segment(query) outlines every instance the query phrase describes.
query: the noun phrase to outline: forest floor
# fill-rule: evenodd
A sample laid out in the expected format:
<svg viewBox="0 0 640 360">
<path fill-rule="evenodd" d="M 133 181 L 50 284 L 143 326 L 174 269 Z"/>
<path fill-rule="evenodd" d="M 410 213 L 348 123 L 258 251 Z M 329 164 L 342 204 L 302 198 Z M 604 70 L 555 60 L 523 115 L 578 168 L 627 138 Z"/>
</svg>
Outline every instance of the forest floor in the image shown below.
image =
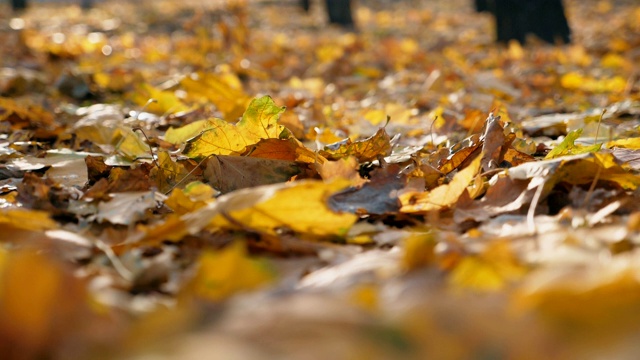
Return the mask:
<svg viewBox="0 0 640 360">
<path fill-rule="evenodd" d="M 640 5 L 635 1 L 565 1 L 573 44 L 551 46 L 530 38 L 526 45 L 494 43 L 492 16 L 473 12 L 471 1 L 358 1 L 355 32 L 326 25 L 322 5 L 318 1 L 306 15 L 291 1 L 102 1 L 86 12 L 73 3 L 42 2 L 17 15 L 0 3 L 0 337 L 0 353 L 7 359 L 94 359 L 117 358 L 146 359 L 369 359 L 636 358 L 640 336 L 640 201 Z"/>
</svg>

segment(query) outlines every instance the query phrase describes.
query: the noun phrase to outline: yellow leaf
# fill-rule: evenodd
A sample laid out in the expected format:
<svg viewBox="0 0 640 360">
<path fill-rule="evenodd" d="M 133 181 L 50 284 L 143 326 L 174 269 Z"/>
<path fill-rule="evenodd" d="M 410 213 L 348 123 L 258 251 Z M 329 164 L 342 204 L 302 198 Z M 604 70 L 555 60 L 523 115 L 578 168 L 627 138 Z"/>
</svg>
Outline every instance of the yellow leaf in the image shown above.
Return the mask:
<svg viewBox="0 0 640 360">
<path fill-rule="evenodd" d="M 151 172 L 151 176 L 155 181 L 162 193 L 166 193 L 179 184 L 185 184 L 188 182 L 187 178 L 190 177 L 190 171 L 182 164 L 173 161 L 167 151 L 159 151 L 157 162 L 160 168 L 154 167 Z"/>
<path fill-rule="evenodd" d="M 150 148 L 132 129 L 124 127 L 117 127 L 114 131 L 111 142 L 115 147 L 116 151 L 121 154 L 126 158 L 133 160 L 138 159 L 136 158 L 150 157 Z"/>
<path fill-rule="evenodd" d="M 511 250 L 509 242 L 504 241 L 499 241 L 491 244 L 478 256 L 471 256 L 463 258 L 450 275 L 449 281 L 453 286 L 482 291 L 494 291 L 502 289 L 509 283 L 520 279 L 526 274 L 527 270 L 515 257 Z"/>
<path fill-rule="evenodd" d="M 390 138 L 384 128 L 380 128 L 374 135 L 366 139 L 353 142 L 348 138 L 340 142 L 328 145 L 319 153 L 328 159 L 335 160 L 351 156 L 353 156 L 357 158 L 359 162 L 371 161 L 376 159 L 381 156 L 388 156 L 391 152 L 391 147 Z"/>
<path fill-rule="evenodd" d="M 206 205 L 208 201 L 214 201 L 214 198 L 216 191 L 208 185 L 198 182 L 191 182 L 183 189 L 174 189 L 170 194 L 168 198 L 164 201 L 165 205 L 172 209 L 176 214 L 185 214 L 196 210 Z"/>
<path fill-rule="evenodd" d="M 238 293 L 255 289 L 271 282 L 275 279 L 275 274 L 266 262 L 248 257 L 245 244 L 241 242 L 235 242 L 221 251 L 205 251 L 198 260 L 199 268 L 193 284 L 194 293 L 202 297 L 214 301 L 218 301 Z"/>
<path fill-rule="evenodd" d="M 177 97 L 174 91 L 164 90 L 160 90 L 148 84 L 141 84 L 135 93 L 133 99 L 139 106 L 146 106 L 147 111 L 162 115 L 183 112 L 190 110 L 190 107 L 185 104 L 182 100 Z M 156 101 L 147 105 L 148 99 L 155 99 Z"/>
<path fill-rule="evenodd" d="M 607 153 L 592 153 L 590 157 L 573 161 L 566 161 L 553 173 L 550 181 L 547 182 L 549 187 L 562 181 L 573 184 L 587 184 L 593 181 L 597 173 L 600 180 L 616 182 L 615 183 L 628 190 L 635 190 L 640 184 L 640 177 L 637 176 L 627 171 L 619 165 L 617 163 L 613 154 Z"/>
<path fill-rule="evenodd" d="M 631 138 L 626 138 L 610 141 L 606 143 L 605 147 L 608 148 L 618 147 L 619 148 L 636 149 L 640 149 L 640 137 L 633 137 Z"/>
<path fill-rule="evenodd" d="M 377 109 L 371 109 L 373 110 L 368 110 L 365 112 L 363 117 L 373 125 L 377 125 L 384 121 L 386 121 L 387 117 L 387 113 L 385 110 Z"/>
<path fill-rule="evenodd" d="M 38 252 L 29 250 L 3 253 L 0 263 L 0 333 L 3 334 L 0 343 L 11 343 L 12 347 L 28 349 L 34 354 L 43 351 L 45 346 L 50 346 L 64 336 L 71 335 L 67 332 L 77 325 L 77 322 L 68 322 L 70 318 L 79 318 L 83 315 L 89 315 L 82 313 L 87 305 L 86 284 L 76 278 L 59 263 Z"/>
<path fill-rule="evenodd" d="M 276 234 L 277 229 L 285 227 L 302 234 L 321 237 L 328 236 L 344 236 L 357 219 L 356 215 L 349 213 L 336 213 L 327 206 L 327 198 L 350 185 L 350 181 L 340 180 L 328 184 L 318 181 L 310 181 L 298 182 L 288 187 L 283 187 L 270 198 L 249 208 L 230 212 L 228 214 L 233 220 L 246 226 L 270 234 Z"/>
<path fill-rule="evenodd" d="M 404 239 L 404 250 L 402 260 L 402 267 L 408 271 L 420 268 L 428 265 L 433 262 L 435 257 L 434 250 L 436 243 L 435 239 L 432 233 L 415 233 Z"/>
<path fill-rule="evenodd" d="M 4 209 L 0 211 L 0 227 L 7 225 L 17 229 L 36 231 L 48 230 L 57 228 L 57 223 L 50 218 L 48 213 L 43 211 L 20 209 Z"/>
<path fill-rule="evenodd" d="M 181 85 L 190 96 L 199 96 L 204 98 L 215 105 L 223 114 L 225 119 L 234 120 L 241 116 L 250 99 L 244 92 L 240 86 L 240 82 L 229 74 L 222 76 L 215 74 L 198 73 L 190 77 L 186 77 L 181 81 Z"/>
<path fill-rule="evenodd" d="M 262 139 L 279 138 L 286 132 L 284 127 L 278 124 L 278 120 L 285 108 L 276 106 L 269 95 L 253 100 L 245 112 L 241 120 L 235 125 L 231 124 L 219 119 L 212 119 L 213 125 L 211 129 L 205 131 L 197 137 L 188 142 L 183 154 L 192 158 L 202 158 L 211 155 L 225 155 L 242 153 L 247 146 L 255 144 Z"/>
<path fill-rule="evenodd" d="M 174 128 L 172 127 L 167 130 L 165 134 L 164 140 L 172 144 L 177 145 L 185 142 L 195 137 L 200 134 L 204 131 L 208 130 L 214 127 L 217 122 L 207 119 L 203 120 L 199 120 L 179 128 Z"/>
<path fill-rule="evenodd" d="M 403 194 L 400 198 L 402 205 L 401 212 L 410 213 L 423 212 L 442 209 L 451 207 L 455 204 L 479 171 L 481 163 L 482 154 L 474 159 L 469 165 L 455 174 L 451 182 L 437 187 L 430 192 L 426 193 L 409 193 Z"/>
</svg>

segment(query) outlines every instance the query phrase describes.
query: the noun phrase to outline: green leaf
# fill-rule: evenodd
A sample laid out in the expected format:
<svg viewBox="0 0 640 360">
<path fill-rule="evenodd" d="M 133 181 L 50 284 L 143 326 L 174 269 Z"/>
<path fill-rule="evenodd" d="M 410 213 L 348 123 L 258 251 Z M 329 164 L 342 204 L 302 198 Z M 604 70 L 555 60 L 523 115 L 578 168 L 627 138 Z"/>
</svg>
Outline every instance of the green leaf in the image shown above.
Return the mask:
<svg viewBox="0 0 640 360">
<path fill-rule="evenodd" d="M 580 128 L 573 131 L 569 132 L 563 141 L 552 150 L 548 153 L 545 159 L 551 159 L 567 155 L 576 155 L 584 153 L 592 153 L 597 151 L 601 149 L 602 144 L 597 144 L 586 146 L 575 144 L 575 141 L 579 138 L 583 131 L 584 130 Z"/>
</svg>

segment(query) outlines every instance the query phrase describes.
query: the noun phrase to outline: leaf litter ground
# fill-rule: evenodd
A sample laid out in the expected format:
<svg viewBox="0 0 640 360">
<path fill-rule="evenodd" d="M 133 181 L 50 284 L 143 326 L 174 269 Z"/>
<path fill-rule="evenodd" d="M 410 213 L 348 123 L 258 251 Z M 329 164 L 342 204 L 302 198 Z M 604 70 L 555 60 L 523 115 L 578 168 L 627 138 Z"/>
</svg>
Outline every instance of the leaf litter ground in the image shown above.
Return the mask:
<svg viewBox="0 0 640 360">
<path fill-rule="evenodd" d="M 0 352 L 11 358 L 110 358 L 155 356 L 159 358 L 572 358 L 599 357 L 634 358 L 637 348 L 640 293 L 639 223 L 640 85 L 638 81 L 640 7 L 632 1 L 566 2 L 575 43 L 557 47 L 531 42 L 525 46 L 492 44 L 489 15 L 475 14 L 464 0 L 387 2 L 371 0 L 358 3 L 356 33 L 324 26 L 319 5 L 307 16 L 292 4 L 255 1 L 101 3 L 83 14 L 74 4 L 39 4 L 20 16 L 2 11 L 0 97 Z"/>
</svg>

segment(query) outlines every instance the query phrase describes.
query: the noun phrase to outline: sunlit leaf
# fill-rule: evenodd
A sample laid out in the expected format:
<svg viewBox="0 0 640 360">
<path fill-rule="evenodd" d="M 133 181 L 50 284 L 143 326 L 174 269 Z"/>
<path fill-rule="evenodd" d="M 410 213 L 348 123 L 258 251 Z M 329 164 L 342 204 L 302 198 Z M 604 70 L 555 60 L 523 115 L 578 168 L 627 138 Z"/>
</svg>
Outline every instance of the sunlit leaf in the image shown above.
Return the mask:
<svg viewBox="0 0 640 360">
<path fill-rule="evenodd" d="M 473 180 L 480 169 L 481 160 L 482 156 L 478 156 L 466 167 L 457 173 L 449 184 L 444 184 L 437 187 L 430 192 L 418 193 L 406 193 L 400 196 L 400 200 L 402 204 L 401 212 L 411 213 L 422 212 L 437 210 L 453 206 Z"/>
<path fill-rule="evenodd" d="M 173 160 L 167 151 L 159 151 L 157 161 L 159 168 L 154 167 L 151 172 L 150 175 L 154 180 L 159 189 L 162 193 L 166 193 L 178 185 L 181 184 L 185 185 L 194 179 L 191 173 L 184 165 Z"/>
<path fill-rule="evenodd" d="M 194 211 L 206 205 L 207 202 L 213 200 L 217 192 L 214 189 L 207 185 L 199 182 L 191 182 L 183 189 L 174 189 L 169 196 L 164 202 L 164 204 L 173 210 L 176 214 L 183 214 Z"/>
<path fill-rule="evenodd" d="M 568 133 L 564 140 L 546 155 L 545 159 L 551 159 L 567 155 L 574 155 L 584 153 L 596 152 L 601 148 L 602 144 L 596 144 L 589 146 L 584 146 L 575 144 L 575 141 L 579 138 L 583 131 L 583 129 L 578 129 Z"/>
<path fill-rule="evenodd" d="M 269 139 L 262 139 L 257 143 L 249 148 L 245 153 L 245 155 L 258 158 L 287 160 L 311 164 L 318 163 L 323 163 L 325 159 L 308 148 L 306 147 L 295 138 L 283 139 L 267 138 Z"/>
<path fill-rule="evenodd" d="M 211 120 L 199 120 L 194 122 L 178 128 L 171 127 L 166 131 L 164 139 L 168 142 L 172 144 L 181 144 L 195 137 L 200 134 L 204 131 L 214 128 L 218 122 Z"/>
<path fill-rule="evenodd" d="M 606 143 L 605 147 L 607 148 L 611 148 L 618 147 L 616 148 L 634 149 L 640 149 L 640 137 L 632 137 L 628 138 L 620 139 L 610 141 Z"/>
<path fill-rule="evenodd" d="M 140 106 L 146 106 L 147 111 L 162 115 L 167 114 L 184 112 L 192 109 L 179 98 L 176 95 L 174 91 L 157 89 L 151 85 L 145 83 L 140 85 L 139 85 L 134 94 L 133 100 Z M 148 104 L 146 103 L 151 99 L 157 100 L 156 101 Z"/>
<path fill-rule="evenodd" d="M 212 128 L 203 132 L 197 137 L 189 141 L 184 151 L 185 155 L 192 158 L 202 158 L 211 155 L 220 155 L 239 154 L 248 146 L 258 143 L 260 139 L 278 138 L 285 132 L 285 128 L 278 124 L 278 118 L 285 108 L 276 106 L 271 97 L 265 96 L 264 97 L 253 100 L 245 112 L 241 120 L 235 125 L 231 124 L 219 119 L 211 119 L 214 124 Z"/>
<path fill-rule="evenodd" d="M 233 121 L 243 114 L 250 99 L 238 85 L 238 81 L 231 81 L 227 78 L 216 74 L 206 73 L 199 73 L 182 79 L 181 84 L 182 86 L 190 96 L 200 96 L 212 103 L 223 113 L 225 120 Z"/>
<path fill-rule="evenodd" d="M 391 145 L 389 136 L 384 128 L 380 128 L 374 135 L 366 139 L 352 142 L 349 138 L 341 142 L 328 145 L 320 152 L 326 158 L 334 160 L 352 156 L 356 157 L 360 163 L 374 160 L 380 157 L 388 156 L 391 152 Z"/>
<path fill-rule="evenodd" d="M 297 182 L 292 186 L 283 188 L 274 193 L 272 197 L 247 209 L 228 212 L 228 216 L 236 222 L 243 224 L 250 228 L 273 234 L 279 228 L 285 227 L 299 233 L 314 236 L 344 236 L 357 219 L 357 216 L 349 213 L 337 213 L 329 209 L 327 202 L 329 197 L 350 184 L 346 181 L 337 181 L 328 184 L 314 181 Z"/>
</svg>

